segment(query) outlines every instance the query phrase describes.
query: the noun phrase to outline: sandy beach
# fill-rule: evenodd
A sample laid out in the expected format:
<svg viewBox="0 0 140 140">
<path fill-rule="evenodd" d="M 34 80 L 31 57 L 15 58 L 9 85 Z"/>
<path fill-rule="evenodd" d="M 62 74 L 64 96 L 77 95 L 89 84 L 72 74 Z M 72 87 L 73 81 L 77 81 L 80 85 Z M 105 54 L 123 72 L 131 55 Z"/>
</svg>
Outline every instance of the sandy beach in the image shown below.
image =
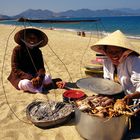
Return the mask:
<svg viewBox="0 0 140 140">
<path fill-rule="evenodd" d="M 72 120 L 66 124 L 55 128 L 47 129 L 42 129 L 35 126 L 27 119 L 26 114 L 26 108 L 29 104 L 35 100 L 46 100 L 49 98 L 50 100 L 63 101 L 62 94 L 64 93 L 65 89 L 50 90 L 48 94 L 44 94 L 38 93 L 36 94 L 24 93 L 15 89 L 10 83 L 7 79 L 11 69 L 11 56 L 13 48 L 16 44 L 13 39 L 16 32 L 23 27 L 19 27 L 11 25 L 0 25 L 0 63 L 1 69 L 0 74 L 1 78 L 0 83 L 0 115 L 1 113 L 0 122 L 0 139 L 3 140 L 83 140 L 83 139 L 76 130 L 74 120 Z M 99 38 L 94 36 L 91 39 L 90 35 L 84 37 L 78 36 L 76 32 L 60 31 L 56 30 L 40 29 L 46 33 L 49 39 L 48 45 L 42 48 L 41 48 L 43 55 L 44 60 L 46 69 L 47 72 L 51 74 L 52 78 L 62 78 L 63 81 L 74 82 L 86 76 L 85 72 L 83 68 L 87 65 L 92 65 L 91 62 L 92 59 L 95 59 L 95 53 L 90 48 L 91 45 L 95 43 Z M 140 134 L 138 135 L 139 131 L 138 130 L 131 133 L 127 135 L 127 140 L 136 139 L 140 139 Z M 135 47 L 140 47 L 140 40 L 136 40 L 132 39 L 131 41 L 135 44 Z M 90 91 L 86 94 L 92 94 Z M 131 136 L 132 134 L 133 138 Z"/>
</svg>

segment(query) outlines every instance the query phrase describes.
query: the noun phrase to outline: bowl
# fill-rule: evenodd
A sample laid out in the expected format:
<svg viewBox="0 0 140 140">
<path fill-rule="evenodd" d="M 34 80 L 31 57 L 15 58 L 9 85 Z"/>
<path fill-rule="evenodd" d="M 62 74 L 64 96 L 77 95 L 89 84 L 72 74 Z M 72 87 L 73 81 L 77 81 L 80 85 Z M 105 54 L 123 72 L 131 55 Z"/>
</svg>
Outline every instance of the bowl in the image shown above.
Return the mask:
<svg viewBox="0 0 140 140">
<path fill-rule="evenodd" d="M 83 99 L 88 96 L 82 91 L 80 90 L 68 90 L 64 92 L 63 95 L 63 101 L 66 102 L 70 103 L 70 102 Z"/>
</svg>

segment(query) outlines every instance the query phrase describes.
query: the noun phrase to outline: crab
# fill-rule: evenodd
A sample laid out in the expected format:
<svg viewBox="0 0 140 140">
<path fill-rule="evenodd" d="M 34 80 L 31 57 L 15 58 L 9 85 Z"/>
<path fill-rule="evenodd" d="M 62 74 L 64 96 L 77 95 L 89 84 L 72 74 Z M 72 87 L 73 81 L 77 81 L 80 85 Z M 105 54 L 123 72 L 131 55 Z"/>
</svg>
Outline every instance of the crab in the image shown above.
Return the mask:
<svg viewBox="0 0 140 140">
<path fill-rule="evenodd" d="M 131 109 L 131 107 L 127 105 L 125 101 L 122 99 L 118 99 L 115 101 L 114 102 L 111 98 L 99 96 L 94 96 L 82 101 L 78 101 L 77 104 L 78 108 L 82 111 L 88 113 L 90 115 L 100 117 L 106 117 L 110 118 L 115 117 L 122 115 L 124 115 L 131 116 L 135 114 Z"/>
<path fill-rule="evenodd" d="M 126 115 L 130 116 L 134 115 L 134 113 L 131 109 L 126 103 L 125 101 L 121 99 L 117 99 L 115 103 L 114 104 L 113 108 L 109 108 L 109 115 L 110 117 L 122 115 Z"/>
</svg>

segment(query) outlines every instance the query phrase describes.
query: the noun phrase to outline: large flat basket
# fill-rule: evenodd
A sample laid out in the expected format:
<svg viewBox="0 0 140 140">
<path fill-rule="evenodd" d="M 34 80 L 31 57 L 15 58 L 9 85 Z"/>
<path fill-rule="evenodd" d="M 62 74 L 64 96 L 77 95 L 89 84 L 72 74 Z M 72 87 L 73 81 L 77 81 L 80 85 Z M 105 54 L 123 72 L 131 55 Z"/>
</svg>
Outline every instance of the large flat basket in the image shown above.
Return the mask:
<svg viewBox="0 0 140 140">
<path fill-rule="evenodd" d="M 70 104 L 62 102 L 48 101 L 35 101 L 33 102 L 27 106 L 26 111 L 27 118 L 36 126 L 42 128 L 49 128 L 59 126 L 67 122 L 72 118 L 73 110 L 73 106 Z"/>
</svg>

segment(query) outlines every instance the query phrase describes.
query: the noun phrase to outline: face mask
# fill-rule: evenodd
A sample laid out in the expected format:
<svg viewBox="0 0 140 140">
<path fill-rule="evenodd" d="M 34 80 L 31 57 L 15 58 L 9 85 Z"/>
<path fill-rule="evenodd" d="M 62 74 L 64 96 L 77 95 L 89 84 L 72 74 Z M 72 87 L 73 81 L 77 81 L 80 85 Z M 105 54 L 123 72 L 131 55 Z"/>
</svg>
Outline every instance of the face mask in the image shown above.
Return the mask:
<svg viewBox="0 0 140 140">
<path fill-rule="evenodd" d="M 41 44 L 43 41 L 42 39 L 40 42 L 33 44 L 31 44 L 27 42 L 22 39 L 21 40 L 28 48 L 32 49 L 37 46 Z"/>
</svg>

